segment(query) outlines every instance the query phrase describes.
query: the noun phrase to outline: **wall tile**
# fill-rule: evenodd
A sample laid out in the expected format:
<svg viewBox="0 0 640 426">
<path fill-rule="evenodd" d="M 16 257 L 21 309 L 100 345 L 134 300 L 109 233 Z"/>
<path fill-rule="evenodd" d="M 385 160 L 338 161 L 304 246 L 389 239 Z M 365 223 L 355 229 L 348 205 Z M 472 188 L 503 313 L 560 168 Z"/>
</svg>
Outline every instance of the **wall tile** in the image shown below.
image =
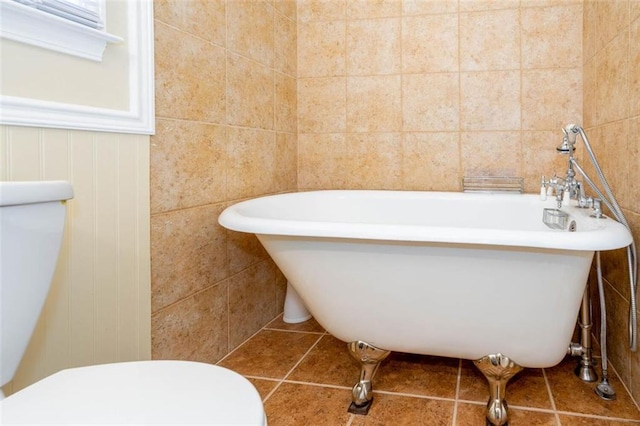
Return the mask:
<svg viewBox="0 0 640 426">
<path fill-rule="evenodd" d="M 629 120 L 623 120 L 601 126 L 602 143 L 605 149 L 597 150 L 597 158 L 602 168 L 608 182 L 618 202 L 622 208 L 628 208 L 631 194 L 628 193 L 629 177 L 629 171 L 630 167 L 638 167 L 638 164 L 632 165 L 629 161 Z M 590 143 L 592 138 L 588 135 Z"/>
<path fill-rule="evenodd" d="M 312 78 L 308 79 L 302 78 L 298 78 L 298 131 L 303 133 L 314 132 L 340 132 L 346 130 L 346 78 L 342 77 L 334 78 Z"/>
<path fill-rule="evenodd" d="M 275 268 L 271 262 L 266 261 L 250 267 L 229 279 L 229 319 L 231 326 L 229 332 L 229 347 L 233 350 L 276 316 L 276 301 Z"/>
<path fill-rule="evenodd" d="M 228 153 L 227 200 L 238 200 L 273 193 L 275 186 L 275 160 L 276 148 L 274 132 L 230 127 L 228 131 L 228 140 L 234 142 L 228 144 Z"/>
<path fill-rule="evenodd" d="M 401 66 L 401 20 L 397 18 L 348 21 L 346 31 L 346 44 L 348 48 L 346 54 L 346 67 L 348 75 L 368 75 L 391 74 L 397 73 Z"/>
<path fill-rule="evenodd" d="M 459 78 L 457 73 L 434 73 L 432 74 L 420 74 L 404 75 L 402 80 L 403 124 L 403 131 L 454 131 L 459 129 L 459 101 L 460 97 Z"/>
<path fill-rule="evenodd" d="M 460 69 L 465 71 L 520 69 L 520 21 L 519 10 L 503 10 L 478 13 L 466 13 L 460 14 Z"/>
<path fill-rule="evenodd" d="M 629 72 L 629 43 L 628 32 L 625 31 L 608 44 L 597 58 L 597 77 L 598 81 L 596 110 L 597 116 L 597 123 L 602 124 L 625 118 L 629 116 L 629 100 L 628 102 L 629 90 L 628 80 Z"/>
<path fill-rule="evenodd" d="M 583 91 L 582 76 L 582 69 L 577 68 L 573 69 L 558 69 L 528 70 L 522 72 L 522 128 L 529 130 L 545 130 L 560 129 L 570 122 L 576 122 L 582 115 L 583 102 L 582 95 Z"/>
<path fill-rule="evenodd" d="M 235 0 L 227 2 L 227 46 L 230 50 L 259 62 L 267 66 L 273 66 L 274 58 L 274 10 L 271 2 L 263 0 Z"/>
<path fill-rule="evenodd" d="M 462 130 L 513 130 L 520 129 L 521 116 L 520 83 L 520 71 L 494 71 L 488 72 L 462 73 L 460 77 L 461 81 L 461 94 L 460 117 Z"/>
<path fill-rule="evenodd" d="M 217 218 L 222 210 L 222 205 L 208 205 L 204 206 L 154 215 L 151 219 L 151 268 L 152 285 L 151 300 L 152 312 L 156 312 L 162 308 L 202 290 L 227 277 L 226 233 L 224 229 L 218 225 Z"/>
<path fill-rule="evenodd" d="M 224 281 L 175 304 L 154 314 L 152 320 L 152 343 L 153 359 L 184 360 L 211 363 L 216 363 L 228 352 L 228 314 L 227 281 Z"/>
<path fill-rule="evenodd" d="M 274 71 L 256 62 L 234 55 L 227 55 L 227 68 L 228 74 L 226 90 L 227 104 L 227 122 L 230 124 L 265 129 L 274 129 L 274 117 L 273 113 L 274 103 Z"/>
<path fill-rule="evenodd" d="M 447 14 L 445 15 L 431 15 L 403 18 L 402 23 L 402 72 L 407 73 L 440 72 L 453 72 L 458 71 L 458 14 Z"/>
<path fill-rule="evenodd" d="M 609 0 L 607 1 L 601 1 L 597 2 L 597 21 L 598 39 L 601 47 L 605 46 L 612 40 L 619 35 L 620 32 L 629 25 L 629 0 Z"/>
<path fill-rule="evenodd" d="M 400 131 L 402 126 L 401 93 L 401 76 L 371 76 L 369 77 L 347 77 L 347 131 L 351 132 L 374 131 Z"/>
<path fill-rule="evenodd" d="M 226 193 L 226 129 L 221 126 L 202 123 L 172 120 L 158 119 L 156 123 L 156 134 L 151 138 L 150 157 L 154 165 L 150 175 L 151 197 L 151 214 L 223 201 Z"/>
<path fill-rule="evenodd" d="M 597 125 L 597 117 L 596 106 L 598 97 L 597 88 L 598 81 L 597 80 L 597 66 L 596 59 L 592 58 L 587 61 L 582 68 L 583 80 L 583 86 L 582 90 L 583 94 L 583 124 L 585 128 L 591 127 Z"/>
<path fill-rule="evenodd" d="M 296 7 L 297 9 L 296 0 L 274 0 L 273 4 L 275 9 L 289 19 L 295 21 L 297 16 Z"/>
<path fill-rule="evenodd" d="M 216 44 L 224 46 L 226 37 L 225 10 L 225 0 L 190 0 L 186 1 L 178 0 L 154 0 L 154 15 L 155 19 Z"/>
<path fill-rule="evenodd" d="M 347 135 L 347 168 L 350 172 L 346 176 L 347 187 L 355 189 L 401 189 L 402 140 L 400 133 L 352 133 Z"/>
<path fill-rule="evenodd" d="M 640 213 L 640 136 L 640 116 L 636 116 L 636 117 L 629 119 L 629 125 L 628 156 L 626 157 L 629 165 L 629 186 L 628 190 L 629 198 L 629 208 L 634 212 Z"/>
<path fill-rule="evenodd" d="M 322 21 L 320 22 L 314 22 L 300 23 L 298 26 L 298 57 L 299 67 L 298 77 L 328 77 L 341 76 L 345 74 L 345 62 L 346 26 L 345 21 Z"/>
<path fill-rule="evenodd" d="M 155 75 L 156 97 L 156 117 L 188 119 L 216 123 L 223 123 L 225 119 L 225 56 L 224 49 L 210 44 L 199 38 L 178 31 L 156 21 L 155 31 Z"/>
<path fill-rule="evenodd" d="M 354 19 L 364 19 L 390 17 L 396 17 L 401 15 L 402 11 L 402 2 L 398 0 L 349 0 L 347 3 L 347 8 L 346 10 L 347 18 Z"/>
<path fill-rule="evenodd" d="M 437 131 L 430 133 L 403 133 L 402 160 L 402 188 L 406 190 L 436 190 L 461 191 L 459 133 L 455 132 L 442 133 Z"/>
<path fill-rule="evenodd" d="M 569 6 L 560 6 L 554 7 L 522 9 L 522 68 L 549 68 L 554 67 L 573 68 L 582 66 L 582 52 L 583 28 L 578 18 L 582 13 L 582 8 L 580 4 Z M 562 33 L 562 37 L 557 36 Z"/>
<path fill-rule="evenodd" d="M 345 188 L 348 155 L 346 138 L 346 134 L 310 134 L 298 133 L 298 190 Z"/>
<path fill-rule="evenodd" d="M 227 250 L 229 266 L 229 274 L 232 275 L 240 272 L 244 269 L 263 261 L 269 259 L 269 256 L 264 248 L 255 235 L 251 233 L 238 232 L 227 230 Z"/>
<path fill-rule="evenodd" d="M 478 11 L 489 10 L 512 9 L 518 8 L 520 5 L 520 0 L 460 0 L 459 2 L 460 12 Z M 525 3 L 528 0 L 524 0 Z"/>
<path fill-rule="evenodd" d="M 629 90 L 630 96 L 630 116 L 636 116 L 640 115 L 640 42 L 637 41 L 640 40 L 640 19 L 636 19 L 630 27 L 630 33 L 629 37 L 630 41 L 629 46 L 629 82 L 630 86 Z"/>
<path fill-rule="evenodd" d="M 639 16 L 640 18 L 640 0 L 630 0 L 630 22 L 634 22 Z"/>
<path fill-rule="evenodd" d="M 412 15 L 432 14 L 449 13 L 454 13 L 458 11 L 458 6 L 457 2 L 448 0 L 402 0 L 403 11 L 403 15 L 407 16 Z"/>
<path fill-rule="evenodd" d="M 462 176 L 522 176 L 521 138 L 520 132 L 462 132 L 461 137 L 461 160 Z"/>
<path fill-rule="evenodd" d="M 605 283 L 605 288 L 607 315 L 607 352 L 610 363 L 614 365 L 616 371 L 624 383 L 630 383 L 631 375 L 631 359 L 628 348 L 627 317 L 629 308 L 628 304 L 618 293 Z"/>
<path fill-rule="evenodd" d="M 288 192 L 297 190 L 297 135 L 294 133 L 276 133 L 275 173 L 275 192 Z"/>
<path fill-rule="evenodd" d="M 601 46 L 600 44 L 597 27 L 597 22 L 598 18 L 597 13 L 597 0 L 585 0 L 583 6 L 583 53 L 585 62 L 593 57 Z"/>
<path fill-rule="evenodd" d="M 274 66 L 276 70 L 294 77 L 297 72 L 297 36 L 296 38 L 297 27 L 295 22 L 276 13 L 275 18 L 275 53 Z M 295 3 L 294 8 L 295 11 Z"/>
<path fill-rule="evenodd" d="M 296 114 L 297 110 L 296 83 L 296 79 L 284 74 L 276 73 L 275 78 L 275 129 L 279 131 L 295 132 L 297 128 L 297 119 Z"/>
<path fill-rule="evenodd" d="M 346 4 L 347 0 L 297 0 L 297 14 L 299 22 L 318 21 L 330 21 L 342 19 L 345 19 L 346 15 Z"/>
</svg>

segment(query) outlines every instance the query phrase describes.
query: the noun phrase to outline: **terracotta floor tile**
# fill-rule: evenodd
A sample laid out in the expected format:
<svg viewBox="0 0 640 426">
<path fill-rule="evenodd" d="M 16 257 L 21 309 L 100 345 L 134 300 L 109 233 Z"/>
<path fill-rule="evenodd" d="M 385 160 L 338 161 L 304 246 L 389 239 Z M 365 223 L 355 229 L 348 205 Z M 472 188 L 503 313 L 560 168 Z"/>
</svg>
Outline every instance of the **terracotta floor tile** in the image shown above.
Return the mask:
<svg viewBox="0 0 640 426">
<path fill-rule="evenodd" d="M 639 423 L 624 421 L 608 420 L 600 418 L 588 417 L 569 416 L 565 415 L 560 415 L 559 417 L 562 426 L 633 426 L 639 424 Z"/>
<path fill-rule="evenodd" d="M 348 353 L 347 344 L 330 335 L 324 335 L 320 341 L 305 357 L 292 373 L 286 379 L 291 380 L 340 386 L 353 387 L 358 380 L 360 372 L 360 364 Z M 373 385 L 376 390 L 376 378 L 374 378 Z"/>
<path fill-rule="evenodd" d="M 625 389 L 616 377 L 612 373 L 609 380 L 617 393 L 617 401 L 605 401 L 594 393 L 596 383 L 584 383 L 573 374 L 573 369 L 576 364 L 576 360 L 568 357 L 557 366 L 546 370 L 549 383 L 555 402 L 557 411 L 597 415 L 600 416 L 640 420 L 640 413 Z"/>
<path fill-rule="evenodd" d="M 294 366 L 319 338 L 318 334 L 313 334 L 268 330 L 262 330 L 219 363 L 223 367 L 229 368 L 241 374 L 248 376 L 282 379 Z"/>
<path fill-rule="evenodd" d="M 509 408 L 509 426 L 557 426 L 555 415 L 552 413 L 533 411 Z M 457 408 L 456 421 L 456 426 L 485 426 L 486 410 L 485 405 L 479 405 L 463 403 L 459 403 Z"/>
<path fill-rule="evenodd" d="M 283 321 L 283 315 L 281 314 L 263 328 L 267 329 L 271 329 L 291 331 L 314 332 L 321 333 L 325 332 L 324 328 L 318 324 L 316 320 L 312 318 L 306 321 L 299 323 L 287 323 Z"/>
<path fill-rule="evenodd" d="M 339 426 L 346 425 L 351 415 L 346 411 L 351 401 L 351 391 L 346 389 L 339 389 L 316 386 L 287 383 L 282 383 L 278 388 L 265 402 L 265 410 L 269 426 L 295 426 L 318 425 L 334 425 Z"/>
<path fill-rule="evenodd" d="M 459 359 L 400 353 L 393 353 L 382 362 L 373 380 L 373 385 L 375 390 L 448 398 L 455 398 L 456 389 L 459 366 Z"/>
<path fill-rule="evenodd" d="M 376 426 L 403 425 L 438 426 L 451 425 L 453 417 L 454 401 L 448 401 L 384 394 L 374 392 L 374 401 L 369 413 L 365 416 L 356 415 L 352 421 L 351 426 Z"/>
<path fill-rule="evenodd" d="M 267 397 L 270 392 L 278 385 L 279 381 L 262 379 L 248 378 L 249 381 L 255 386 L 263 400 Z"/>
<path fill-rule="evenodd" d="M 476 368 L 472 361 L 466 360 L 462 360 L 461 370 L 460 387 L 458 397 L 459 400 L 476 401 L 485 403 L 488 401 L 489 395 L 488 382 L 481 372 Z M 507 394 L 508 392 L 508 384 L 507 386 Z"/>
</svg>

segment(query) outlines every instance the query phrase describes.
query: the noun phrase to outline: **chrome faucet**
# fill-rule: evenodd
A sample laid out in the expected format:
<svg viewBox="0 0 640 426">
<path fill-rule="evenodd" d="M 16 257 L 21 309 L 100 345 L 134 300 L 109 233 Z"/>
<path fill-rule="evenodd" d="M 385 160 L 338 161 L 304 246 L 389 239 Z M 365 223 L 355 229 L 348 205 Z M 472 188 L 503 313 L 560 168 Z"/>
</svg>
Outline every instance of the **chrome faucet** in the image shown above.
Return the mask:
<svg viewBox="0 0 640 426">
<path fill-rule="evenodd" d="M 542 177 L 541 195 L 543 191 L 551 193 L 555 192 L 558 210 L 562 207 L 563 202 L 567 203 L 572 199 L 577 200 L 577 207 L 582 208 L 594 208 L 593 216 L 599 218 L 604 217 L 602 213 L 601 200 L 597 198 L 589 197 L 585 193 L 583 184 L 575 178 L 576 174 L 574 168 L 574 164 L 577 167 L 576 161 L 573 156 L 575 149 L 576 136 L 578 131 L 575 125 L 569 125 L 562 130 L 564 134 L 562 144 L 556 148 L 557 152 L 569 156 L 568 161 L 568 168 L 564 178 L 555 176 L 547 181 Z"/>
</svg>

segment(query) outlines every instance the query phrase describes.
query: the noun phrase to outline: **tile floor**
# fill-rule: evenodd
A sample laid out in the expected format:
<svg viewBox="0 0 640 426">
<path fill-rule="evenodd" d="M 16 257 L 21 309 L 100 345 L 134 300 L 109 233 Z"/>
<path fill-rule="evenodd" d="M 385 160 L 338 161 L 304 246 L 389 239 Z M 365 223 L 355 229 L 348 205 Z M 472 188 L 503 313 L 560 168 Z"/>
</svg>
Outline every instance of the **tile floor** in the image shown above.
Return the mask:
<svg viewBox="0 0 640 426">
<path fill-rule="evenodd" d="M 285 324 L 279 316 L 218 363 L 248 377 L 263 397 L 269 426 L 308 425 L 354 426 L 371 425 L 432 425 L 485 426 L 484 412 L 488 394 L 486 380 L 470 361 L 455 359 L 397 353 L 392 353 L 381 365 L 373 380 L 374 403 L 367 417 L 347 413 L 351 397 L 351 388 L 359 378 L 359 364 L 347 353 L 346 344 L 329 335 L 312 319 L 302 324 Z M 508 383 L 507 390 L 511 426 L 537 425 L 606 426 L 640 425 L 640 412 L 617 377 L 610 380 L 618 395 L 617 401 L 605 402 L 593 393 L 595 384 L 583 383 L 572 374 L 577 360 L 567 357 L 560 365 L 546 369 L 524 369 Z M 610 376 L 616 375 L 611 369 Z"/>
</svg>

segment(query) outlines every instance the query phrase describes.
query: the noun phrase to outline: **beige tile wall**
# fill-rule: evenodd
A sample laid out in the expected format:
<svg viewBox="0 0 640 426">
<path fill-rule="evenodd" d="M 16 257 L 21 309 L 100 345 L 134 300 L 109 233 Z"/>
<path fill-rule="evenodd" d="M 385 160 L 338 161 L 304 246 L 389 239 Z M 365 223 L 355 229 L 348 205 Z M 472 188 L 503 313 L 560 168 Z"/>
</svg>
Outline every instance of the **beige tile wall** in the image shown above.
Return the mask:
<svg viewBox="0 0 640 426">
<path fill-rule="evenodd" d="M 216 362 L 281 311 L 285 281 L 254 237 L 226 231 L 217 224 L 217 217 L 226 206 L 244 198 L 296 190 L 296 113 L 296 9 L 294 0 L 159 0 L 155 2 L 155 41 L 157 133 L 151 139 L 151 202 L 152 350 L 154 359 L 174 358 Z"/>
<path fill-rule="evenodd" d="M 554 147 L 561 139 L 560 129 L 568 122 L 582 122 L 582 1 L 509 0 L 505 1 L 405 0 L 370 1 L 334 0 L 298 0 L 298 189 L 344 188 L 422 189 L 460 190 L 463 175 L 508 175 L 525 177 L 527 191 L 538 190 L 541 173 L 549 175 L 562 170 L 562 159 L 555 154 Z"/>
<path fill-rule="evenodd" d="M 587 134 L 609 182 L 632 228 L 636 241 L 640 241 L 640 47 L 640 0 L 595 1 L 586 0 L 584 4 L 584 122 Z M 609 354 L 611 361 L 636 400 L 640 400 L 640 355 L 629 350 L 627 336 L 627 315 L 629 307 L 629 289 L 625 250 L 603 253 L 603 266 L 605 278 L 605 292 L 607 296 L 608 336 Z"/>
<path fill-rule="evenodd" d="M 537 191 L 541 174 L 562 173 L 565 162 L 553 150 L 561 138 L 560 128 L 570 122 L 583 123 L 628 217 L 640 239 L 640 184 L 638 135 L 640 131 L 640 42 L 640 1 L 550 0 L 388 0 L 208 1 L 156 0 L 157 135 L 152 139 L 151 158 L 153 351 L 156 358 L 176 357 L 215 361 L 234 347 L 281 308 L 283 279 L 254 238 L 222 231 L 214 220 L 222 209 L 235 200 L 276 192 L 324 188 L 369 188 L 459 190 L 462 175 L 516 175 L 525 177 L 527 191 Z M 624 253 L 610 253 L 603 256 L 609 301 L 610 357 L 637 400 L 640 395 L 640 357 L 626 350 L 626 310 L 629 294 L 625 284 Z"/>
</svg>

